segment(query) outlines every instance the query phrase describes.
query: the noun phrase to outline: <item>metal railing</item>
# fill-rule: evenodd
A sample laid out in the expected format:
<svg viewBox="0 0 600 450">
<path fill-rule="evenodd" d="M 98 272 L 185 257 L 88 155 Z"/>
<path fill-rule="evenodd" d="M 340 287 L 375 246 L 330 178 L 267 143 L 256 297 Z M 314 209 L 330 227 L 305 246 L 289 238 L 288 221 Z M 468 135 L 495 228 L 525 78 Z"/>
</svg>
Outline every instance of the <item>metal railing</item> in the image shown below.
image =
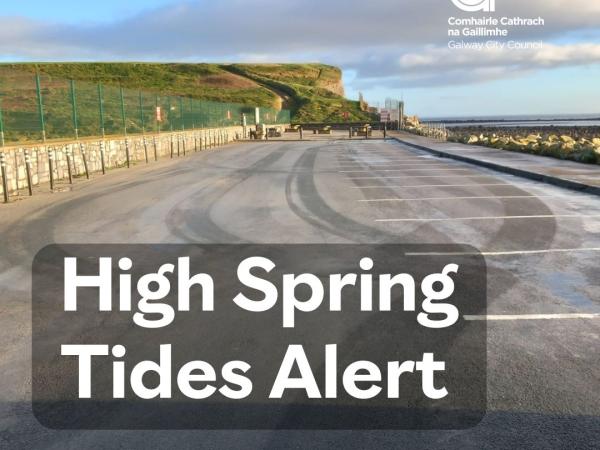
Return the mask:
<svg viewBox="0 0 600 450">
<path fill-rule="evenodd" d="M 254 125 L 256 107 L 251 105 L 213 102 L 149 91 L 126 89 L 118 85 L 86 82 L 57 78 L 42 74 L 16 70 L 12 67 L 0 65 L 0 146 L 21 144 L 27 142 L 45 142 L 49 140 L 74 140 L 91 137 L 124 136 L 131 134 L 170 132 L 241 125 L 245 115 L 247 125 Z M 290 123 L 290 111 L 260 106 L 260 122 L 272 124 Z"/>
</svg>

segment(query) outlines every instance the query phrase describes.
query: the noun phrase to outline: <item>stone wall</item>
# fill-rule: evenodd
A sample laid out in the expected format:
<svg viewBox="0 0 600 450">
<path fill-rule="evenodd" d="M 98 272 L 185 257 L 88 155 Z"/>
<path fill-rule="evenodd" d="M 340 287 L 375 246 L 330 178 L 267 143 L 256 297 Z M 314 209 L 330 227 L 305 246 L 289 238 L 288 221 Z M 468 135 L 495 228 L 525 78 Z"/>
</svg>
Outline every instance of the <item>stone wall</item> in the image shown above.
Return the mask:
<svg viewBox="0 0 600 450">
<path fill-rule="evenodd" d="M 102 159 L 106 170 L 127 166 L 127 153 L 129 152 L 130 164 L 150 162 L 167 158 L 175 157 L 223 145 L 245 137 L 243 126 L 184 131 L 181 132 L 139 135 L 132 135 L 128 137 L 108 137 L 103 140 L 86 139 L 79 142 L 70 142 L 35 144 L 0 149 L 3 155 L 9 194 L 27 189 L 26 159 L 30 160 L 30 169 L 33 186 L 50 182 L 50 162 L 52 162 L 54 181 L 68 179 L 68 159 L 71 163 L 71 172 L 73 177 L 86 176 L 84 157 L 90 174 L 102 172 Z M 251 127 L 246 127 L 246 138 L 249 134 Z M 283 129 L 286 125 L 275 125 L 274 127 Z M 0 182 L 0 193 L 3 193 L 3 186 Z"/>
</svg>

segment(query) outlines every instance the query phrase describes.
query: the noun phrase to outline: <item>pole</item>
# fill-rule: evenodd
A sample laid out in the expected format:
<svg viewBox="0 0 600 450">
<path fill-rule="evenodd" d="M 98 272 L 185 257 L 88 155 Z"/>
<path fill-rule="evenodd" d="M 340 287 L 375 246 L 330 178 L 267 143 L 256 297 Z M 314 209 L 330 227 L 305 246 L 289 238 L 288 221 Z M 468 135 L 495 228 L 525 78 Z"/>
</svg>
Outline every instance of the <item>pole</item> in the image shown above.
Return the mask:
<svg viewBox="0 0 600 450">
<path fill-rule="evenodd" d="M 54 157 L 53 152 L 49 149 L 47 150 L 48 154 L 49 170 L 50 188 L 53 192 L 54 188 L 54 175 L 53 170 L 54 172 L 53 163 Z"/>
<path fill-rule="evenodd" d="M 71 152 L 69 148 L 67 147 L 65 147 L 65 151 L 67 162 L 68 170 L 69 184 L 73 184 L 72 174 L 71 161 Z"/>
<path fill-rule="evenodd" d="M 1 96 L 0 99 L 0 147 L 4 148 L 5 144 L 4 125 L 3 120 L 2 109 Z"/>
<path fill-rule="evenodd" d="M 130 155 L 129 142 L 126 136 L 125 138 L 125 143 L 126 159 L 126 163 L 128 168 L 130 168 Z"/>
<path fill-rule="evenodd" d="M 31 162 L 29 152 L 26 148 L 24 151 L 27 181 L 28 185 L 28 191 L 30 196 L 34 195 L 33 194 L 32 187 L 31 166 Z"/>
<path fill-rule="evenodd" d="M 384 140 L 386 140 L 387 136 L 387 123 L 384 123 L 384 127 L 383 132 Z"/>
<path fill-rule="evenodd" d="M 105 161 L 105 156 L 104 141 L 100 141 L 100 145 L 101 163 L 102 170 L 103 176 L 106 172 Z"/>
<path fill-rule="evenodd" d="M 156 137 L 153 137 L 153 141 L 154 157 L 155 161 L 159 161 L 158 160 L 157 144 Z"/>
<path fill-rule="evenodd" d="M 83 162 L 86 176 L 86 179 L 90 180 L 89 179 L 89 172 L 88 167 L 87 158 L 83 143 L 80 143 L 80 150 L 82 157 Z"/>
<path fill-rule="evenodd" d="M 103 88 L 101 83 L 98 83 L 98 97 L 99 111 L 100 127 L 101 135 L 104 139 L 105 135 L 104 112 L 103 99 Z"/>
<path fill-rule="evenodd" d="M 155 96 L 155 114 L 156 126 L 157 134 L 161 135 L 160 134 L 160 118 L 158 114 L 159 102 L 159 97 L 157 96 Z"/>
<path fill-rule="evenodd" d="M 124 93 L 123 88 L 121 85 L 119 89 L 120 95 L 121 114 L 122 120 L 122 125 L 125 138 L 126 162 L 128 168 L 130 168 L 130 153 L 129 144 L 127 136 L 127 132 L 126 117 L 125 108 Z"/>
<path fill-rule="evenodd" d="M 181 130 L 184 131 L 185 131 L 184 117 L 183 110 L 183 98 L 179 96 L 180 117 L 181 123 Z"/>
<path fill-rule="evenodd" d="M 46 143 L 46 134 L 44 117 L 43 98 L 42 100 L 41 85 L 39 73 L 40 72 L 36 72 L 35 81 L 36 79 L 36 87 L 37 97 L 38 111 L 41 129 L 42 135 L 42 141 Z"/>
<path fill-rule="evenodd" d="M 8 185 L 6 173 L 6 165 L 5 156 L 4 152 L 0 152 L 0 166 L 2 178 L 3 194 L 5 203 L 8 203 L 9 200 Z"/>
<path fill-rule="evenodd" d="M 124 94 L 122 86 L 120 86 L 120 98 L 121 114 L 123 131 L 125 136 L 127 136 L 127 132 L 126 119 L 125 109 Z"/>
<path fill-rule="evenodd" d="M 146 136 L 143 136 L 143 142 L 145 158 L 145 162 L 147 163 L 149 162 L 148 157 L 148 150 Z"/>
<path fill-rule="evenodd" d="M 352 139 L 352 132 L 353 130 L 351 125 L 349 128 L 349 138 Z"/>
<path fill-rule="evenodd" d="M 79 139 L 78 130 L 78 118 L 76 100 L 75 82 L 74 80 L 70 80 L 70 88 L 72 107 L 72 116 L 75 138 L 77 140 Z"/>
<path fill-rule="evenodd" d="M 140 114 L 140 118 L 142 129 L 142 134 L 145 134 L 145 124 L 143 108 L 143 95 L 141 91 L 139 93 L 139 104 Z"/>
</svg>

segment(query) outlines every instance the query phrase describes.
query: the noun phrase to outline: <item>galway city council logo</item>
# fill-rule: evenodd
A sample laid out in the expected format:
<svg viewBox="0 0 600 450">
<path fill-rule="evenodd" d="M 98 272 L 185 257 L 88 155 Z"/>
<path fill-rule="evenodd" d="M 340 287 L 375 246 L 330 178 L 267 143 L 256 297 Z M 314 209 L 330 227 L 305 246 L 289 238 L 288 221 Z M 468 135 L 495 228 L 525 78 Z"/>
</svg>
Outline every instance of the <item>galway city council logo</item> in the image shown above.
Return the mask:
<svg viewBox="0 0 600 450">
<path fill-rule="evenodd" d="M 484 11 L 485 12 L 495 12 L 495 4 L 496 0 L 452 0 L 455 6 L 456 6 L 462 10 L 468 12 Z"/>
</svg>

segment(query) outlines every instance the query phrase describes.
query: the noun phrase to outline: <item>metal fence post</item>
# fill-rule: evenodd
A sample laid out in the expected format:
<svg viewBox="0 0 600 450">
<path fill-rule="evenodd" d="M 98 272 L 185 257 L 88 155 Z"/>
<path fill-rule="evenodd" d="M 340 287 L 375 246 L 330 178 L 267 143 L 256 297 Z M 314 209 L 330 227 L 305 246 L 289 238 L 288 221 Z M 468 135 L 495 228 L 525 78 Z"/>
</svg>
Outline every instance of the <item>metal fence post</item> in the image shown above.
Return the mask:
<svg viewBox="0 0 600 450">
<path fill-rule="evenodd" d="M 106 172 L 105 159 L 105 154 L 104 141 L 100 141 L 100 147 L 101 165 L 103 176 Z"/>
<path fill-rule="evenodd" d="M 121 117 L 122 121 L 123 133 L 126 137 L 127 136 L 127 132 L 126 117 L 125 109 L 124 94 L 122 86 L 119 87 L 120 99 Z"/>
<path fill-rule="evenodd" d="M 28 191 L 30 196 L 34 195 L 33 194 L 32 187 L 31 166 L 31 161 L 30 157 L 29 152 L 26 148 L 24 151 L 25 163 L 26 172 L 28 187 Z"/>
<path fill-rule="evenodd" d="M 156 137 L 153 137 L 153 141 L 154 157 L 155 161 L 159 161 L 158 160 L 157 144 Z"/>
<path fill-rule="evenodd" d="M 148 157 L 148 150 L 146 137 L 144 134 L 143 139 L 143 145 L 144 149 L 145 161 L 147 163 L 149 162 Z"/>
<path fill-rule="evenodd" d="M 2 111 L 2 102 L 1 93 L 0 95 L 0 147 L 4 147 L 5 145 L 4 125 Z"/>
<path fill-rule="evenodd" d="M 54 163 L 53 165 L 54 159 L 54 155 L 52 151 L 48 148 L 47 150 L 49 167 L 49 172 L 50 188 L 53 192 L 54 188 Z"/>
<path fill-rule="evenodd" d="M 127 137 L 125 137 L 125 144 L 126 160 L 126 164 L 129 169 L 130 167 L 130 155 L 129 142 Z"/>
<path fill-rule="evenodd" d="M 156 128 L 157 134 L 160 134 L 160 128 L 161 118 L 163 117 L 159 117 L 159 97 L 157 96 L 155 96 L 155 112 Z"/>
<path fill-rule="evenodd" d="M 145 134 L 145 123 L 143 107 L 143 96 L 142 91 L 139 91 L 139 104 L 140 114 L 140 118 L 142 129 L 142 134 Z"/>
<path fill-rule="evenodd" d="M 9 199 L 8 186 L 8 182 L 6 174 L 6 167 L 5 156 L 4 152 L 0 152 L 0 165 L 2 180 L 3 191 L 4 203 L 8 203 Z"/>
<path fill-rule="evenodd" d="M 71 161 L 71 151 L 69 147 L 66 146 L 64 147 L 65 151 L 67 163 L 68 169 L 69 184 L 73 184 L 72 174 Z"/>
<path fill-rule="evenodd" d="M 86 177 L 89 181 L 89 172 L 88 167 L 87 158 L 83 143 L 81 143 L 79 144 L 85 171 Z"/>
<path fill-rule="evenodd" d="M 78 114 L 77 109 L 76 98 L 75 81 L 70 79 L 70 89 L 72 108 L 72 116 L 75 138 L 77 140 L 79 139 L 78 130 Z"/>
<path fill-rule="evenodd" d="M 44 117 L 43 98 L 42 100 L 41 85 L 39 73 L 40 72 L 36 72 L 35 80 L 36 82 L 37 104 L 42 136 L 42 141 L 45 142 L 46 140 L 46 134 Z"/>
<path fill-rule="evenodd" d="M 103 97 L 103 91 L 102 84 L 98 82 L 98 88 L 97 86 L 98 92 L 98 93 L 99 115 L 101 136 L 104 138 L 105 136 L 104 112 Z"/>
<path fill-rule="evenodd" d="M 130 153 L 129 144 L 127 136 L 127 127 L 126 120 L 125 105 L 123 87 L 119 86 L 120 98 L 121 116 L 122 120 L 123 131 L 125 138 L 126 163 L 128 168 L 130 168 Z"/>
</svg>

